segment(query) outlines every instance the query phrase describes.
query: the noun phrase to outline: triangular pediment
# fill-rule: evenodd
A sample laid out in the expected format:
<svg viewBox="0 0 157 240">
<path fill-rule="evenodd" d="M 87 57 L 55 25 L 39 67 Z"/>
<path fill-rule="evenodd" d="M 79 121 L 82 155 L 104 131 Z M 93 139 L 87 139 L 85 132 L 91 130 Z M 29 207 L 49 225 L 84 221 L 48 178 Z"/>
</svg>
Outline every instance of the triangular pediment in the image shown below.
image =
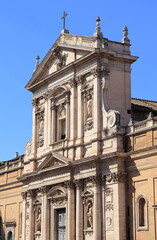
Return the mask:
<svg viewBox="0 0 157 240">
<path fill-rule="evenodd" d="M 31 91 L 35 88 L 34 87 L 44 82 L 50 75 L 52 78 L 53 74 L 56 74 L 61 73 L 63 69 L 64 69 L 74 62 L 91 53 L 95 48 L 94 49 L 93 37 L 84 37 L 75 35 L 67 34 L 61 34 L 57 40 L 53 45 L 45 57 L 35 70 L 29 82 L 27 83 L 26 88 Z"/>
<path fill-rule="evenodd" d="M 50 153 L 46 155 L 43 160 L 41 164 L 38 166 L 37 171 L 39 172 L 55 168 L 66 166 L 68 166 L 70 161 L 68 158 L 64 158 L 66 157 L 59 155 L 61 154 L 54 153 Z"/>
</svg>

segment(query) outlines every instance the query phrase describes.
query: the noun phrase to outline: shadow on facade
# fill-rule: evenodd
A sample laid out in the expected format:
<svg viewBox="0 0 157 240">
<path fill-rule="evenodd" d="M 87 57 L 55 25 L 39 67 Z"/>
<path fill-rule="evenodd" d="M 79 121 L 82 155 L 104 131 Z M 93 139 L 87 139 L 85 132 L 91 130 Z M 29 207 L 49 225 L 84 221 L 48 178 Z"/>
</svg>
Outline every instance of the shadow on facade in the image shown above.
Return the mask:
<svg viewBox="0 0 157 240">
<path fill-rule="evenodd" d="M 126 213 L 126 232 L 127 240 L 131 240 L 134 239 L 134 230 L 136 227 L 135 219 L 136 220 L 135 214 L 136 210 L 137 209 L 133 209 L 137 207 L 134 205 L 135 195 L 135 191 L 136 191 L 133 180 L 134 177 L 140 176 L 140 173 L 136 166 L 134 159 L 128 156 L 127 160 L 125 163 L 126 171 L 127 175 L 126 188 L 126 203 L 127 201 L 126 208 L 127 206 Z M 127 152 L 131 152 L 132 149 L 130 148 L 131 144 L 129 142 L 129 149 L 127 149 Z M 129 170 L 130 167 L 134 170 L 130 172 Z"/>
<path fill-rule="evenodd" d="M 0 213 L 0 240 L 5 240 L 5 233 L 3 227 L 3 218 L 2 220 L 1 211 Z"/>
</svg>

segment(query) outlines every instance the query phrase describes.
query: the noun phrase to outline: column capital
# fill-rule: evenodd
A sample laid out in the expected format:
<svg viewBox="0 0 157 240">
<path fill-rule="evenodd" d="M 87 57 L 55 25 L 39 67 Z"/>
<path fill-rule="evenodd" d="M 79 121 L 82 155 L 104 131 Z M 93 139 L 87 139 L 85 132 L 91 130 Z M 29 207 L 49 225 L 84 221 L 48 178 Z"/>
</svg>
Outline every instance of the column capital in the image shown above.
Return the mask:
<svg viewBox="0 0 157 240">
<path fill-rule="evenodd" d="M 42 195 L 46 195 L 50 188 L 49 186 L 43 186 L 39 188 L 39 190 Z"/>
<path fill-rule="evenodd" d="M 68 83 L 70 84 L 71 88 L 73 88 L 77 86 L 77 82 L 76 77 L 72 77 L 74 78 L 69 79 Z"/>
<path fill-rule="evenodd" d="M 76 187 L 76 189 L 80 189 L 83 188 L 84 182 L 84 180 L 82 179 L 78 179 L 74 180 L 74 183 Z"/>
<path fill-rule="evenodd" d="M 70 189 L 74 189 L 74 182 L 71 180 L 69 180 L 65 182 L 64 185 L 66 188 Z"/>
<path fill-rule="evenodd" d="M 121 172 L 114 172 L 112 173 L 111 173 L 105 176 L 107 184 L 108 183 L 114 183 L 121 182 L 125 182 L 126 174 L 127 173 Z"/>
<path fill-rule="evenodd" d="M 89 180 L 95 185 L 101 184 L 102 180 L 102 175 L 97 175 L 89 177 Z"/>
<path fill-rule="evenodd" d="M 28 190 L 27 193 L 27 197 L 29 197 L 31 199 L 35 198 L 36 194 L 36 190 L 34 189 L 32 190 Z"/>
<path fill-rule="evenodd" d="M 27 199 L 27 192 L 21 192 L 21 195 L 24 201 L 25 200 Z"/>
</svg>

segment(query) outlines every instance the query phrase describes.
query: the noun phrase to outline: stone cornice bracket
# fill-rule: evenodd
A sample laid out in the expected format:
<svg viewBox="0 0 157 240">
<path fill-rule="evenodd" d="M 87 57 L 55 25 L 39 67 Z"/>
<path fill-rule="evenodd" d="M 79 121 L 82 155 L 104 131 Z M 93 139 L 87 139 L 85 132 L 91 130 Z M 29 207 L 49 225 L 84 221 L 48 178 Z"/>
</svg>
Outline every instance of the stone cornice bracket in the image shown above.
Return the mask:
<svg viewBox="0 0 157 240">
<path fill-rule="evenodd" d="M 27 199 L 27 192 L 21 192 L 21 195 L 24 201 L 25 200 Z"/>
<path fill-rule="evenodd" d="M 84 185 L 84 179 L 78 179 L 74 180 L 74 183 L 76 187 L 76 189 L 82 189 Z"/>
<path fill-rule="evenodd" d="M 125 182 L 126 177 L 126 173 L 122 172 L 116 172 L 112 173 L 108 175 L 104 176 L 106 177 L 106 182 L 107 184 L 112 183 Z"/>
</svg>

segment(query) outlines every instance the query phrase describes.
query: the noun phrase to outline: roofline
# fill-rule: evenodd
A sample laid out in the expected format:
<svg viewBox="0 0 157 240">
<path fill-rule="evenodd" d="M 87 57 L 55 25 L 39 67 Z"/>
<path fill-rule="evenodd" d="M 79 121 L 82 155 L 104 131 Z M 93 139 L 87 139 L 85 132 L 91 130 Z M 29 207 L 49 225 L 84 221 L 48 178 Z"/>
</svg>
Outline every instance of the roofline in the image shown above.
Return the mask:
<svg viewBox="0 0 157 240">
<path fill-rule="evenodd" d="M 139 100 L 139 101 L 152 102 L 157 103 L 157 101 L 149 100 L 136 98 L 130 98 L 132 99 Z"/>
</svg>

